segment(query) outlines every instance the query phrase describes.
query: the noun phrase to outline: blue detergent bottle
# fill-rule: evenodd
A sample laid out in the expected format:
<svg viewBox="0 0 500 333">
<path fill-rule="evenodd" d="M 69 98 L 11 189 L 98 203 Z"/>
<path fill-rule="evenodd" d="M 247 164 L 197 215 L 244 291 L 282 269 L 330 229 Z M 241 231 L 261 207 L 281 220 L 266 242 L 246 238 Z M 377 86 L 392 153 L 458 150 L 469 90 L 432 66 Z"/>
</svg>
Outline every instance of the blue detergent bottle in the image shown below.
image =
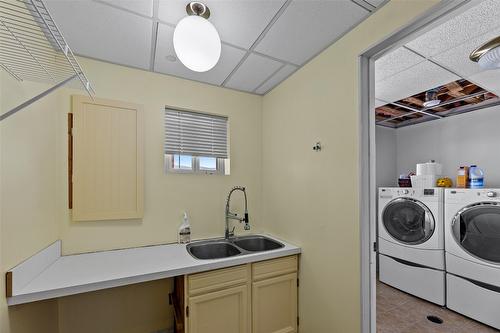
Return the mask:
<svg viewBox="0 0 500 333">
<path fill-rule="evenodd" d="M 469 176 L 470 188 L 483 188 L 484 186 L 484 174 L 482 170 L 478 167 L 475 165 L 471 165 L 470 169 L 469 170 Z"/>
</svg>

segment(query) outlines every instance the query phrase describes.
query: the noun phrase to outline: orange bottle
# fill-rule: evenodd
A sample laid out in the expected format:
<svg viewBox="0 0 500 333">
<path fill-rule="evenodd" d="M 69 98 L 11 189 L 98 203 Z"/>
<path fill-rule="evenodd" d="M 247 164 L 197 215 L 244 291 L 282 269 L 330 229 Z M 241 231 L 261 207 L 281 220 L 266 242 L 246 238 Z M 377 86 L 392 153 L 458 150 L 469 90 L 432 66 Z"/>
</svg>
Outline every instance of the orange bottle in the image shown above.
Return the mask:
<svg viewBox="0 0 500 333">
<path fill-rule="evenodd" d="M 469 167 L 465 166 L 461 166 L 458 171 L 456 184 L 457 188 L 466 188 L 468 185 L 468 179 L 469 171 Z"/>
</svg>

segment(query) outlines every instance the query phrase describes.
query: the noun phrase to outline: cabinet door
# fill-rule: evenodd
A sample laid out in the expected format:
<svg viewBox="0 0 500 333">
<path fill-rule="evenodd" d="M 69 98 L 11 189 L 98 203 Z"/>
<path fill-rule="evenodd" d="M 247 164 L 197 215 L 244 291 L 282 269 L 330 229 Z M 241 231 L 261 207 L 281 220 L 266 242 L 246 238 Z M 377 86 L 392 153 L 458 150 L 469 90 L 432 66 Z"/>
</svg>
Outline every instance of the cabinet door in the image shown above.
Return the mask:
<svg viewBox="0 0 500 333">
<path fill-rule="evenodd" d="M 188 329 L 188 333 L 250 333 L 249 325 L 250 325 L 250 305 L 249 285 L 242 285 L 236 287 L 228 288 L 223 290 L 189 298 Z"/>
<path fill-rule="evenodd" d="M 73 209 L 72 216 L 74 221 L 142 218 L 143 214 L 143 116 L 141 107 L 133 104 L 102 99 L 93 100 L 84 96 L 73 96 Z"/>
<path fill-rule="evenodd" d="M 297 273 L 293 273 L 252 283 L 253 284 L 252 293 L 253 333 L 290 333 L 297 332 Z"/>
</svg>

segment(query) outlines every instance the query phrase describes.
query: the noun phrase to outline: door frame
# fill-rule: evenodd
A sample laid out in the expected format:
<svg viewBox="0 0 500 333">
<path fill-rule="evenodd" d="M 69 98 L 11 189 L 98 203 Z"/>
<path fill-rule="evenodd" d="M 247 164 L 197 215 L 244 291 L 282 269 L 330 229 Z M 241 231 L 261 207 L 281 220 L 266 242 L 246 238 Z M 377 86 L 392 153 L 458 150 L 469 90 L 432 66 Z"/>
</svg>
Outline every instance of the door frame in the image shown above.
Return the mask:
<svg viewBox="0 0 500 333">
<path fill-rule="evenodd" d="M 408 24 L 371 47 L 359 55 L 359 117 L 360 121 L 359 128 L 360 151 L 359 160 L 359 210 L 360 225 L 361 283 L 361 333 L 376 333 L 376 257 L 377 251 L 376 247 L 377 201 L 376 174 L 375 113 L 373 113 L 375 97 L 374 63 L 376 59 L 404 44 L 426 29 L 438 24 L 445 16 L 472 1 L 470 0 L 442 0 L 423 14 L 417 17 Z"/>
</svg>

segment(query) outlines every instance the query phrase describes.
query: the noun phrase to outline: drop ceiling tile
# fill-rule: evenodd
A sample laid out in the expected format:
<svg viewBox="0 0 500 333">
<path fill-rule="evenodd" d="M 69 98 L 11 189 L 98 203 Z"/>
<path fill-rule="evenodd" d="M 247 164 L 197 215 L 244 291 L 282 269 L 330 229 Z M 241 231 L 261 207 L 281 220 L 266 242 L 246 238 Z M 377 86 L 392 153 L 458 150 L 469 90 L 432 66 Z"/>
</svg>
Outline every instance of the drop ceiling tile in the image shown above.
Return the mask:
<svg viewBox="0 0 500 333">
<path fill-rule="evenodd" d="M 97 2 L 101 1 L 115 6 L 120 7 L 133 12 L 143 15 L 151 17 L 153 16 L 153 0 L 98 0 Z"/>
<path fill-rule="evenodd" d="M 376 7 L 378 7 L 383 4 L 383 3 L 387 1 L 385 0 L 363 0 L 365 1 Z"/>
<path fill-rule="evenodd" d="M 217 29 L 222 40 L 233 45 L 248 49 L 255 41 L 284 3 L 286 0 L 255 0 L 251 1 L 247 0 L 208 0 L 203 2 L 209 7 L 211 14 L 209 20 Z M 174 0 L 160 0 L 158 16 L 160 20 L 167 22 L 174 25 L 187 15 L 185 10 L 186 4 L 190 1 Z"/>
<path fill-rule="evenodd" d="M 148 19 L 98 3 L 89 1 L 47 1 L 46 5 L 75 53 L 81 55 L 139 68 L 148 69 L 150 62 L 152 31 L 152 21 Z"/>
<path fill-rule="evenodd" d="M 370 13 L 358 5 L 348 0 L 331 1 L 301 0 L 292 2 L 256 47 L 256 51 L 297 64 L 302 64 L 329 45 L 344 33 L 364 19 Z"/>
<path fill-rule="evenodd" d="M 377 99 L 388 102 L 393 102 L 413 95 L 459 79 L 459 77 L 445 70 L 429 61 L 425 61 L 386 79 L 378 82 L 375 85 L 375 94 Z"/>
<path fill-rule="evenodd" d="M 494 93 L 498 96 L 500 96 L 500 69 L 495 69 L 497 70 L 492 70 L 484 71 L 477 73 L 467 78 L 470 81 L 489 91 Z"/>
<path fill-rule="evenodd" d="M 219 85 L 223 84 L 222 83 L 242 59 L 246 52 L 233 47 L 222 44 L 221 57 L 217 65 L 209 71 L 201 73 L 192 71 L 185 67 L 175 56 L 175 51 L 173 45 L 173 34 L 174 28 L 163 24 L 159 24 L 157 39 L 157 46 L 156 50 L 154 71 L 166 74 L 169 74 L 189 79 Z"/>
<path fill-rule="evenodd" d="M 404 70 L 426 60 L 422 57 L 408 50 L 403 47 L 401 47 L 387 54 L 380 58 L 375 61 L 375 80 L 380 81 L 386 78 Z"/>
<path fill-rule="evenodd" d="M 284 64 L 266 57 L 255 54 L 251 54 L 232 76 L 225 85 L 227 87 L 240 90 L 252 92 Z"/>
<path fill-rule="evenodd" d="M 474 37 L 488 32 L 500 25 L 500 1 L 496 0 L 488 0 L 483 2 L 473 1 L 474 6 L 449 20 L 412 41 L 406 45 L 412 49 L 427 57 L 434 56 L 459 45 Z"/>
<path fill-rule="evenodd" d="M 285 65 L 275 74 L 268 80 L 261 85 L 261 86 L 257 88 L 255 92 L 259 94 L 264 94 L 266 93 L 276 86 L 288 77 L 298 69 L 298 67 L 291 65 Z"/>
<path fill-rule="evenodd" d="M 375 106 L 376 108 L 384 105 L 388 103 L 385 102 L 377 99 L 375 99 Z"/>
<path fill-rule="evenodd" d="M 482 70 L 478 64 L 470 60 L 469 56 L 471 52 L 481 45 L 494 38 L 500 35 L 500 27 L 499 27 L 483 35 L 473 38 L 462 44 L 445 52 L 439 54 L 432 58 L 432 59 L 462 76 L 467 77 L 479 72 Z"/>
</svg>

